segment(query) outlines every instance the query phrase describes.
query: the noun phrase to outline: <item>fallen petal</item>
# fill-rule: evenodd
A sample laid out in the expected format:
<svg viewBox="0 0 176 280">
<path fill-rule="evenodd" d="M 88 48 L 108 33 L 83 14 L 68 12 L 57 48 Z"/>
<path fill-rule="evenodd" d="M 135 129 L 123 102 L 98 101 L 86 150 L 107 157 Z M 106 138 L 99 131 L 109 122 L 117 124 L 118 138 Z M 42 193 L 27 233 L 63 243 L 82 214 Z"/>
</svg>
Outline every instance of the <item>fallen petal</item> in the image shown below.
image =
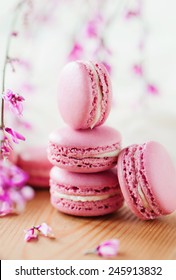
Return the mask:
<svg viewBox="0 0 176 280">
<path fill-rule="evenodd" d="M 117 239 L 110 239 L 112 240 L 108 240 L 100 244 L 96 249 L 97 253 L 99 256 L 108 257 L 112 257 L 117 255 L 118 254 L 119 246 L 119 240 Z"/>
<path fill-rule="evenodd" d="M 26 242 L 31 241 L 29 240 L 34 240 L 38 239 L 38 235 L 35 233 L 34 228 L 32 228 L 24 232 L 26 233 L 24 239 Z"/>
<path fill-rule="evenodd" d="M 43 223 L 40 225 L 39 225 L 36 227 L 40 233 L 47 237 L 54 238 L 54 235 L 52 231 L 52 229 L 53 228 L 49 227 L 45 222 Z"/>
</svg>

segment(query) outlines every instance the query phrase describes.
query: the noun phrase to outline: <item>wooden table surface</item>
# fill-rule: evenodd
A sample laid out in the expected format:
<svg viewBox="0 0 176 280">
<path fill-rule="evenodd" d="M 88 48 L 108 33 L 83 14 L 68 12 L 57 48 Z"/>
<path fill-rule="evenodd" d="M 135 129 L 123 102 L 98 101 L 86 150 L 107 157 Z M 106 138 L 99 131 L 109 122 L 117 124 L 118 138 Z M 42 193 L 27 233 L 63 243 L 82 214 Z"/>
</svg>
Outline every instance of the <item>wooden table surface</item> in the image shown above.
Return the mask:
<svg viewBox="0 0 176 280">
<path fill-rule="evenodd" d="M 1 259 L 52 259 L 68 260 L 73 259 L 100 259 L 100 257 L 93 255 L 85 255 L 84 252 L 89 249 L 95 248 L 98 244 L 107 239 L 116 238 L 120 239 L 120 251 L 117 257 L 112 259 L 118 259 L 176 259 L 176 213 L 170 215 L 153 221 L 142 221 L 136 218 L 125 205 L 116 213 L 102 217 L 88 218 L 75 217 L 63 214 L 59 212 L 50 205 L 48 191 L 37 191 L 34 199 L 28 203 L 26 209 L 22 214 L 0 218 L 0 255 Z M 27 229 L 34 225 L 37 225 L 43 222 L 45 222 L 51 226 L 57 238 L 53 240 L 42 237 L 37 241 L 25 243 L 24 239 L 24 229 Z"/>
</svg>

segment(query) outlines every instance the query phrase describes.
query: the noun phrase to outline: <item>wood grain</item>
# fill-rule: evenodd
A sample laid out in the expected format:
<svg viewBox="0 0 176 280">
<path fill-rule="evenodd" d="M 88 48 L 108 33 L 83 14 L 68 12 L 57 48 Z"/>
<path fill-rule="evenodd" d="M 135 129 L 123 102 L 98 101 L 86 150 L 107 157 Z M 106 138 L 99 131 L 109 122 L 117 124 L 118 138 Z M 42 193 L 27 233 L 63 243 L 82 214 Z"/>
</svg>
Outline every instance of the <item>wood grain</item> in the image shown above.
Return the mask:
<svg viewBox="0 0 176 280">
<path fill-rule="evenodd" d="M 99 259 L 99 257 L 94 255 L 85 255 L 84 252 L 89 249 L 95 248 L 98 244 L 105 240 L 112 238 L 116 238 L 120 239 L 120 250 L 119 255 L 113 259 L 176 259 L 176 213 L 153 221 L 142 221 L 136 218 L 128 209 L 125 205 L 121 210 L 113 214 L 102 217 L 88 218 L 74 217 L 60 213 L 51 206 L 50 204 L 48 191 L 37 191 L 34 199 L 28 204 L 23 214 L 0 218 L 0 255 L 1 259 L 52 259 L 59 259 L 63 260 L 68 259 Z M 37 241 L 28 243 L 24 242 L 24 230 L 43 222 L 48 223 L 53 229 L 56 236 L 55 240 L 42 237 Z"/>
</svg>

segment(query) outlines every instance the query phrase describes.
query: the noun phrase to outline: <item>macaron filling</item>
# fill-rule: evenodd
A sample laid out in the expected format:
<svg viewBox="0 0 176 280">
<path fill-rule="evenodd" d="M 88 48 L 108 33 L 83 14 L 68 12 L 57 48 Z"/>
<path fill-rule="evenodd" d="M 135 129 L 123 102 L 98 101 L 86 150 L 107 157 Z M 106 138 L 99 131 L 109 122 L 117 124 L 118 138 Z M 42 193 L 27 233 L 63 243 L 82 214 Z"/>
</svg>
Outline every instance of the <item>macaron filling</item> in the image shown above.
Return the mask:
<svg viewBox="0 0 176 280">
<path fill-rule="evenodd" d="M 105 76 L 101 73 L 100 75 L 101 69 L 97 66 L 99 65 L 90 61 L 90 62 L 85 63 L 87 64 L 87 70 L 89 70 L 89 74 L 92 86 L 92 92 L 93 98 L 92 105 L 92 109 L 90 113 L 90 117 L 87 122 L 88 123 L 88 127 L 93 128 L 98 125 L 103 121 L 107 106 L 107 96 L 106 96 L 109 91 L 108 86 L 108 82 L 105 78 Z"/>
<path fill-rule="evenodd" d="M 147 198 L 146 198 L 144 193 L 140 185 L 139 184 L 137 188 L 138 194 L 140 198 L 143 203 L 143 206 L 147 209 L 152 210 L 150 206 L 148 200 L 147 202 Z"/>
<path fill-rule="evenodd" d="M 159 208 L 157 202 L 156 202 L 149 185 L 146 174 L 145 173 L 144 160 L 143 158 L 145 150 L 145 144 L 141 145 L 133 145 L 130 147 L 126 149 L 123 162 L 123 169 L 125 177 L 126 185 L 128 186 L 128 190 L 130 198 L 135 206 L 135 207 L 144 218 L 149 219 L 153 219 L 163 214 L 161 210 Z"/>
<path fill-rule="evenodd" d="M 49 154 L 52 154 L 56 156 L 66 156 L 72 158 L 76 158 L 80 159 L 85 158 L 92 158 L 90 157 L 96 158 L 113 157 L 117 157 L 121 149 L 120 144 L 118 143 L 113 144 L 110 146 L 99 147 L 91 148 L 84 148 L 82 147 L 78 148 L 66 146 L 60 146 L 51 142 L 49 144 L 49 148 L 48 150 Z"/>
<path fill-rule="evenodd" d="M 105 153 L 99 154 L 98 156 L 96 155 L 91 156 L 93 157 L 101 158 L 108 157 L 117 157 L 120 151 L 120 149 L 117 149 L 117 150 Z"/>
<path fill-rule="evenodd" d="M 52 193 L 52 196 L 55 198 L 68 199 L 66 200 L 79 201 L 83 202 L 90 201 L 95 201 L 104 200 L 116 195 L 117 195 L 118 192 L 117 192 L 113 194 L 109 194 L 108 196 L 108 194 L 96 196 L 95 195 L 93 196 L 85 196 L 73 195 L 69 195 L 64 193 L 60 193 L 56 191 Z"/>
</svg>

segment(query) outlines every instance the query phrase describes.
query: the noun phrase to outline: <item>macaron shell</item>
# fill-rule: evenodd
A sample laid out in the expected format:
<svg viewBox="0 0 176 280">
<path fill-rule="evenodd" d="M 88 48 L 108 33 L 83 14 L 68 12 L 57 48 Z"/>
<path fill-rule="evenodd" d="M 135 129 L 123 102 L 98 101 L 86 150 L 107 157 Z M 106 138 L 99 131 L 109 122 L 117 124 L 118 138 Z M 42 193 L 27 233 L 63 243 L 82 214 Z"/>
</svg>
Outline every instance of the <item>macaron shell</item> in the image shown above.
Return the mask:
<svg viewBox="0 0 176 280">
<path fill-rule="evenodd" d="M 89 114 L 92 108 L 93 96 L 89 93 L 93 90 L 91 90 L 91 85 L 89 80 L 89 76 L 87 75 L 87 71 L 83 64 L 73 62 L 66 65 L 63 69 L 61 73 L 59 81 L 58 98 L 59 111 L 64 121 L 71 126 L 76 129 L 83 127 L 87 127 L 86 122 L 89 118 Z"/>
<path fill-rule="evenodd" d="M 66 214 L 77 216 L 99 216 L 106 215 L 112 213 L 123 206 L 123 200 L 121 199 L 117 196 L 107 199 L 103 201 L 87 202 L 86 203 L 82 202 L 78 202 L 76 203 L 72 201 L 68 200 L 66 200 L 56 199 L 51 196 L 51 204 L 57 209 L 62 212 Z"/>
<path fill-rule="evenodd" d="M 173 212 L 176 208 L 176 173 L 175 168 L 171 159 L 165 148 L 161 144 L 151 141 L 141 145 L 133 145 L 122 150 L 119 155 L 117 169 L 118 167 L 118 174 L 120 186 L 126 202 L 134 214 L 141 219 L 152 219 L 162 215 L 165 215 Z M 146 200 L 147 205 L 145 207 L 145 201 L 142 201 L 138 188 L 141 187 Z"/>
<path fill-rule="evenodd" d="M 107 171 L 102 172 L 98 174 L 94 173 L 89 175 L 90 174 L 82 173 L 84 174 L 68 172 L 63 169 L 62 169 L 55 166 L 51 169 L 50 174 L 50 178 L 55 181 L 60 183 L 58 184 L 62 185 L 75 186 L 79 186 L 79 194 L 81 188 L 81 192 L 85 194 L 86 193 L 92 194 L 93 192 L 95 195 L 95 188 L 98 196 L 100 192 L 103 188 L 103 193 L 109 192 L 109 187 L 107 186 L 115 186 L 118 184 L 117 179 L 116 169 L 115 168 Z M 69 188 L 67 191 L 71 194 L 75 194 L 78 190 L 76 187 L 72 189 Z"/>
<path fill-rule="evenodd" d="M 144 154 L 144 163 L 147 176 L 148 182 L 151 187 L 152 192 L 160 208 L 167 214 L 171 213 L 176 210 L 176 170 L 171 158 L 165 148 L 160 144 L 156 142 L 148 142 L 145 149 Z"/>
<path fill-rule="evenodd" d="M 49 136 L 49 141 L 60 146 L 68 147 L 73 148 L 93 148 L 110 146 L 114 144 L 115 143 L 120 143 L 121 141 L 121 135 L 118 130 L 112 128 L 112 127 L 107 126 L 103 126 L 94 128 L 95 129 L 79 130 L 75 130 L 67 126 L 60 129 L 58 129 L 52 132 Z"/>
<path fill-rule="evenodd" d="M 83 173 L 94 173 L 104 171 L 113 168 L 117 163 L 117 157 L 107 158 L 109 157 L 103 158 L 91 158 L 89 157 L 81 159 L 69 158 L 64 157 L 66 156 L 50 156 L 49 154 L 49 159 L 52 164 L 72 172 Z"/>
<path fill-rule="evenodd" d="M 102 125 L 106 120 L 110 112 L 112 103 L 112 87 L 111 80 L 106 68 L 103 63 L 92 62 L 92 63 L 94 66 L 98 76 L 100 88 L 101 88 L 102 99 L 101 104 L 101 115 L 100 119 L 96 124 L 96 126 Z"/>
<path fill-rule="evenodd" d="M 49 159 L 52 164 L 57 166 L 68 170 L 74 172 L 87 173 L 98 172 L 102 171 L 107 170 L 113 167 L 117 164 L 117 154 L 120 150 L 121 144 L 121 137 L 120 133 L 116 130 L 110 127 L 106 126 L 97 127 L 92 130 L 90 129 L 79 131 L 81 130 L 74 130 L 68 127 L 61 129 L 55 131 L 51 133 L 49 137 L 48 156 Z M 114 155 L 110 153 L 117 153 Z"/>
<path fill-rule="evenodd" d="M 53 206 L 62 212 L 73 215 L 82 216 L 95 216 L 104 215 L 113 212 L 122 207 L 124 200 L 121 191 L 119 187 L 118 179 L 115 170 L 111 170 L 99 173 L 93 174 L 81 174 L 69 172 L 61 169 L 55 166 L 52 169 L 50 173 L 50 184 L 51 202 Z"/>
<path fill-rule="evenodd" d="M 141 219 L 146 219 L 146 218 L 139 210 L 138 212 L 136 197 L 133 198 L 131 197 L 130 188 L 125 179 L 125 175 L 124 172 L 126 172 L 126 169 L 129 170 L 130 173 L 131 171 L 131 167 L 130 170 L 128 165 L 128 167 L 125 168 L 124 165 L 123 163 L 126 150 L 127 149 L 123 149 L 120 153 L 118 159 L 117 166 L 117 170 L 119 182 L 120 187 L 126 203 L 130 209 L 135 215 Z"/>
<path fill-rule="evenodd" d="M 98 96 L 100 93 L 102 97 L 101 108 L 101 114 L 100 119 L 93 125 L 96 126 L 100 125 L 104 123 L 109 114 L 112 102 L 112 92 L 111 81 L 108 73 L 106 69 L 102 63 L 85 61 L 76 61 L 68 64 L 64 67 L 61 73 L 59 81 L 58 98 L 59 110 L 64 121 L 70 126 L 75 129 L 86 129 L 92 127 L 93 122 L 96 117 L 97 107 L 99 106 L 98 101 Z"/>
</svg>

